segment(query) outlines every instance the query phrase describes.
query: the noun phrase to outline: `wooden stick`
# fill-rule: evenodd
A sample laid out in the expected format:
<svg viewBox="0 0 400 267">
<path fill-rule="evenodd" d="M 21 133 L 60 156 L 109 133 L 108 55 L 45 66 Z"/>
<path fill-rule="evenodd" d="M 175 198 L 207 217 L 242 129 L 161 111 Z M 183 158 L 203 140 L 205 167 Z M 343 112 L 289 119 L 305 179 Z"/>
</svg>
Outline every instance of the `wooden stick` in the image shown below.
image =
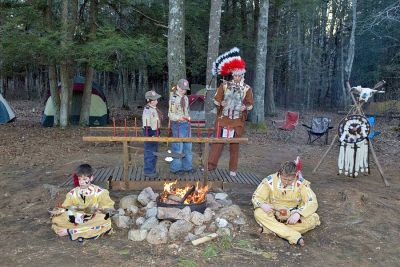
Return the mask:
<svg viewBox="0 0 400 267">
<path fill-rule="evenodd" d="M 115 137 L 116 135 L 116 126 L 115 117 L 113 117 L 113 131 Z"/>
<path fill-rule="evenodd" d="M 125 117 L 124 122 L 124 135 L 126 138 L 127 134 L 127 121 Z"/>
<path fill-rule="evenodd" d="M 368 142 L 369 144 L 369 148 L 370 146 L 371 153 L 375 162 L 377 166 L 381 176 L 386 186 L 390 186 L 389 182 L 387 181 L 385 177 L 381 166 L 376 155 L 374 148 L 372 144 L 372 142 Z"/>
<path fill-rule="evenodd" d="M 137 130 L 138 130 L 137 124 L 137 120 L 136 116 L 134 122 L 135 126 L 134 124 L 135 132 L 135 133 L 136 138 L 138 134 Z"/>
<path fill-rule="evenodd" d="M 124 165 L 123 172 L 123 178 L 127 189 L 129 186 L 129 179 L 128 175 L 129 167 L 128 144 L 128 143 L 129 142 L 125 141 L 123 143 L 123 161 Z"/>
<path fill-rule="evenodd" d="M 313 173 L 315 173 L 327 155 L 332 148 L 334 144 L 334 143 L 338 137 L 337 133 L 332 140 L 332 141 L 329 147 L 319 161 L 317 165 L 312 172 Z"/>
<path fill-rule="evenodd" d="M 203 177 L 203 187 L 207 185 L 208 185 L 208 167 L 209 149 L 209 143 L 205 143 L 204 151 L 203 166 L 204 170 Z"/>
<path fill-rule="evenodd" d="M 216 233 L 212 233 L 208 235 L 198 239 L 192 241 L 192 243 L 195 247 L 196 246 L 203 243 L 210 241 L 216 238 L 217 236 L 218 238 L 218 234 Z"/>
<path fill-rule="evenodd" d="M 104 132 L 107 131 L 111 131 L 111 133 L 114 129 L 114 127 L 104 127 L 98 126 L 100 127 L 89 127 L 90 131 L 100 131 Z M 130 131 L 140 130 L 143 128 L 140 126 L 134 126 L 132 127 L 127 127 L 127 130 Z M 203 132 L 208 132 L 208 128 L 202 127 L 200 127 L 200 131 Z M 160 130 L 167 130 L 171 127 L 159 127 Z M 125 128 L 123 127 L 116 127 L 116 129 L 117 131 L 122 130 Z M 211 127 L 210 130 L 215 130 L 214 127 Z"/>
<path fill-rule="evenodd" d="M 83 136 L 82 139 L 83 141 L 96 142 L 125 142 L 123 141 L 132 142 L 168 142 L 166 143 L 173 142 L 184 142 L 189 143 L 187 142 L 198 143 L 232 143 L 247 144 L 249 141 L 247 137 L 235 138 L 193 138 L 183 137 L 179 138 L 175 137 L 145 137 L 141 136 L 135 137 L 125 137 L 119 136 L 115 137 L 111 136 Z"/>
</svg>

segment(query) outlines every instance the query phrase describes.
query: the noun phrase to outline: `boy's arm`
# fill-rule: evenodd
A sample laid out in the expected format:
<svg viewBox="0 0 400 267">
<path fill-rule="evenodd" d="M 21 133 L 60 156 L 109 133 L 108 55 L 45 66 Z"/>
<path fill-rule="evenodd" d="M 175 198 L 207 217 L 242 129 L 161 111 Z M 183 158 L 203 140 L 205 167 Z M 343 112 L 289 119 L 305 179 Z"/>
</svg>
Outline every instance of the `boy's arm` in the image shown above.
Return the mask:
<svg viewBox="0 0 400 267">
<path fill-rule="evenodd" d="M 317 199 L 315 194 L 309 186 L 303 184 L 301 187 L 301 198 L 302 200 L 299 206 L 295 211 L 299 213 L 302 217 L 307 217 L 316 212 L 318 205 Z"/>
<path fill-rule="evenodd" d="M 114 201 L 110 198 L 108 190 L 102 189 L 104 191 L 100 194 L 99 199 L 98 208 L 103 209 L 114 209 Z"/>
<path fill-rule="evenodd" d="M 268 183 L 268 177 L 271 177 L 272 180 L 272 176 L 268 176 L 267 178 L 263 179 L 259 186 L 257 188 L 252 197 L 252 201 L 254 208 L 256 208 L 260 207 L 261 204 L 266 203 L 268 204 L 271 190 L 269 183 Z"/>
</svg>

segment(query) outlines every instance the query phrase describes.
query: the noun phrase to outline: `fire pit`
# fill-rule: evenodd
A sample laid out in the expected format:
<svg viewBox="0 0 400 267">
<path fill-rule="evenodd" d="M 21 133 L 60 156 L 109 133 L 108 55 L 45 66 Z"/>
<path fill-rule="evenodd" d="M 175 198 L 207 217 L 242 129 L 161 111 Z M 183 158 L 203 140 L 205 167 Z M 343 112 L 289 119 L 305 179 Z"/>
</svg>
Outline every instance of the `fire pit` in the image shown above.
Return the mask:
<svg viewBox="0 0 400 267">
<path fill-rule="evenodd" d="M 162 207 L 177 208 L 182 209 L 188 207 L 193 211 L 197 211 L 203 213 L 206 208 L 206 197 L 208 190 L 208 186 L 200 187 L 198 181 L 195 185 L 189 186 L 191 185 L 186 186 L 183 188 L 176 188 L 177 181 L 172 182 L 164 184 L 164 190 L 157 199 L 157 203 L 158 207 Z"/>
</svg>

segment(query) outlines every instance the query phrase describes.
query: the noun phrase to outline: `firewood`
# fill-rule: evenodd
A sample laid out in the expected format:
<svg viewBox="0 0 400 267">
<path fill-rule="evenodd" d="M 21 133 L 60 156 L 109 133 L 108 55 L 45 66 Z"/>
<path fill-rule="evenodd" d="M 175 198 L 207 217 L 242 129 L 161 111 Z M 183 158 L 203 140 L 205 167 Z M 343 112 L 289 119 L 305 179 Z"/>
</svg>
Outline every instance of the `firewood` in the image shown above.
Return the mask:
<svg viewBox="0 0 400 267">
<path fill-rule="evenodd" d="M 217 236 L 218 238 L 218 234 L 217 233 L 214 233 L 210 234 L 201 238 L 194 240 L 192 242 L 193 245 L 196 246 L 203 243 L 210 241 L 216 238 Z"/>
<path fill-rule="evenodd" d="M 185 200 L 184 199 L 178 196 L 173 194 L 169 194 L 167 198 L 170 200 L 174 201 L 175 202 L 181 203 Z"/>
</svg>

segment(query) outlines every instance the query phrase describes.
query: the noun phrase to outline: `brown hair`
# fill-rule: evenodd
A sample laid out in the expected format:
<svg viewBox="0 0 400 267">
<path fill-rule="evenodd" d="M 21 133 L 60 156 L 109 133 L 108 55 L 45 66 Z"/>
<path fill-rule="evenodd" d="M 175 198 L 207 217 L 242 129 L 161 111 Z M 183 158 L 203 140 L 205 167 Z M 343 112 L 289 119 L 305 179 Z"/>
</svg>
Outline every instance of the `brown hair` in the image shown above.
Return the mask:
<svg viewBox="0 0 400 267">
<path fill-rule="evenodd" d="M 289 175 L 295 175 L 297 167 L 295 163 L 291 161 L 285 161 L 281 166 L 278 172 L 280 176 L 282 174 Z"/>
</svg>

